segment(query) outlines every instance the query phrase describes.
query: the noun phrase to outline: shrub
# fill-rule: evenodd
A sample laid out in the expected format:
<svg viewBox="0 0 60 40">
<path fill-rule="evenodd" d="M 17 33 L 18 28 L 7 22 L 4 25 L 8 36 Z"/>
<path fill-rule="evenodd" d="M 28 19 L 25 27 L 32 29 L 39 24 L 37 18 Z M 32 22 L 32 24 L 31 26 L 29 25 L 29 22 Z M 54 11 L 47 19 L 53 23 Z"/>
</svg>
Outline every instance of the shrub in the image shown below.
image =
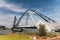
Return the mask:
<svg viewBox="0 0 60 40">
<path fill-rule="evenodd" d="M 47 30 L 45 29 L 45 25 L 41 24 L 39 24 L 39 35 L 42 36 L 46 36 L 47 34 Z"/>
</svg>

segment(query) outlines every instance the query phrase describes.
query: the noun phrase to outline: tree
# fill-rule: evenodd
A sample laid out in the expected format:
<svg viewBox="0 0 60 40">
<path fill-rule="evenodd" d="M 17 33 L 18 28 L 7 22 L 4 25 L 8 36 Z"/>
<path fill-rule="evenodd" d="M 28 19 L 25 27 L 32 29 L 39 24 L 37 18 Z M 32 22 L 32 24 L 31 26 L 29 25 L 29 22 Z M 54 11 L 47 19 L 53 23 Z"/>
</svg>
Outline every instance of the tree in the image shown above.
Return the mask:
<svg viewBox="0 0 60 40">
<path fill-rule="evenodd" d="M 39 24 L 39 35 L 42 36 L 46 36 L 47 34 L 47 30 L 45 29 L 45 25 L 43 24 Z"/>
</svg>

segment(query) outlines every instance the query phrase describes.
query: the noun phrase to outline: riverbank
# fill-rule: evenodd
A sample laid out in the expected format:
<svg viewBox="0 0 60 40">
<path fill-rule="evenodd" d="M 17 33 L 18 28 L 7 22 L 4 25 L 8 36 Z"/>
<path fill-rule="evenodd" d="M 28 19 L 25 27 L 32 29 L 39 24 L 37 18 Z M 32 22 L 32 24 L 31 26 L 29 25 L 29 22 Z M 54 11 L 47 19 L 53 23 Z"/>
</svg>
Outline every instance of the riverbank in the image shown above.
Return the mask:
<svg viewBox="0 0 60 40">
<path fill-rule="evenodd" d="M 0 40 L 32 40 L 34 36 L 36 36 L 36 39 L 39 40 L 56 40 L 56 39 L 60 40 L 60 34 L 58 34 L 54 37 L 50 36 L 46 37 L 41 37 L 38 35 L 36 35 L 33 33 L 29 34 L 31 33 L 27 33 L 21 32 L 23 33 L 12 33 L 8 34 L 0 35 Z"/>
</svg>

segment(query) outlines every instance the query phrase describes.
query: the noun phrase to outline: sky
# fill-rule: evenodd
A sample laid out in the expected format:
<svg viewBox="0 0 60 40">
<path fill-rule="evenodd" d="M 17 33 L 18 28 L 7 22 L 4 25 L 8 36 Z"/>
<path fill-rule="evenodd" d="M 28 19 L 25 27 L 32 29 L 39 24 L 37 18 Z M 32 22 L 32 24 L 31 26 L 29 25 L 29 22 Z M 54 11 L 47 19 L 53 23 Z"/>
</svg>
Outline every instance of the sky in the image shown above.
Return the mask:
<svg viewBox="0 0 60 40">
<path fill-rule="evenodd" d="M 0 0 L 0 25 L 5 25 L 7 27 L 12 27 L 14 18 L 14 16 L 17 16 L 17 20 L 19 18 L 21 14 L 25 12 L 27 9 L 31 9 L 36 10 L 47 16 L 52 19 L 57 20 L 55 21 L 60 22 L 60 0 Z"/>
</svg>

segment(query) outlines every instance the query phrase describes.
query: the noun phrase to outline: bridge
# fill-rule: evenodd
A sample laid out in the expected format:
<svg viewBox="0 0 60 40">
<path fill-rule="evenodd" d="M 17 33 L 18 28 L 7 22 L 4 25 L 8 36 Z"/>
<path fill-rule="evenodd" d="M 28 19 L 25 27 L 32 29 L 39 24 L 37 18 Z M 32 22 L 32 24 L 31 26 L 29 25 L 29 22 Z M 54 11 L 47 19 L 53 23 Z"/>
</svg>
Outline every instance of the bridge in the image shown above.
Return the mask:
<svg viewBox="0 0 60 40">
<path fill-rule="evenodd" d="M 39 18 L 41 18 L 46 22 L 44 23 L 48 24 L 51 28 L 52 33 L 54 31 L 58 32 L 59 31 L 60 33 L 60 23 L 59 23 L 56 21 L 46 16 L 39 12 L 35 10 L 30 9 L 28 10 L 27 10 L 23 13 L 22 14 L 19 19 L 18 22 L 16 16 L 14 18 L 14 23 L 12 29 L 15 30 L 13 29 L 17 29 L 30 28 L 35 28 L 39 29 L 39 26 L 36 25 L 38 22 L 36 18 L 34 17 L 39 16 Z M 31 27 L 25 26 L 27 27 L 20 27 L 22 26 L 18 27 L 21 22 L 23 17 L 24 17 L 24 14 L 26 16 L 25 20 L 26 18 L 25 25 L 28 25 L 29 18 L 31 17 L 32 21 L 34 22 L 34 26 L 29 26 Z"/>
</svg>

